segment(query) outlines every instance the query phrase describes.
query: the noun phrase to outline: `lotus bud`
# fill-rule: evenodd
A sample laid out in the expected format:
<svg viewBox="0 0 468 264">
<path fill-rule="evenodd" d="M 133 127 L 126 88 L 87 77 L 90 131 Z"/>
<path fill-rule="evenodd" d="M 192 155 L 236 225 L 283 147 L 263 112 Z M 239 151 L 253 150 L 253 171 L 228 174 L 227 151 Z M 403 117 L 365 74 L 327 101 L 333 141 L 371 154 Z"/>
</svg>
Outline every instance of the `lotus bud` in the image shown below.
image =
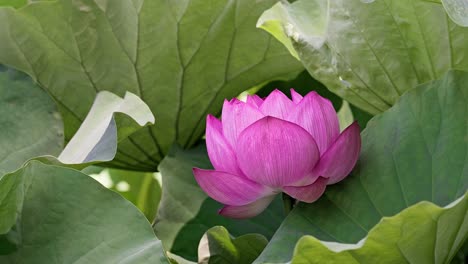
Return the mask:
<svg viewBox="0 0 468 264">
<path fill-rule="evenodd" d="M 218 213 L 231 218 L 248 218 L 258 215 L 268 206 L 277 194 L 283 192 L 299 201 L 311 203 L 317 200 L 324 192 L 327 185 L 336 183 L 342 180 L 351 172 L 357 161 L 361 147 L 360 128 L 356 122 L 347 127 L 341 134 L 337 115 L 330 101 L 312 91 L 303 97 L 291 89 L 292 100 L 276 89 L 264 100 L 256 95 L 249 95 L 245 103 L 235 98 L 224 102 L 221 121 L 209 114 L 206 126 L 206 142 L 208 154 L 214 170 L 193 169 L 194 176 L 199 185 L 210 197 L 225 205 Z"/>
</svg>

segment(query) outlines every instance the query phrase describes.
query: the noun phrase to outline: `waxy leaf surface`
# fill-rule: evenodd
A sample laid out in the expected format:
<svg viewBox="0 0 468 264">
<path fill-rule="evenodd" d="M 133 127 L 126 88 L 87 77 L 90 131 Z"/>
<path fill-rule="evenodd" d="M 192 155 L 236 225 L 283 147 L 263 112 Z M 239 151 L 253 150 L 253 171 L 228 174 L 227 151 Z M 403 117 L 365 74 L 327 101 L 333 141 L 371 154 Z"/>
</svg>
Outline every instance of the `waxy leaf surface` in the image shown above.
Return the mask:
<svg viewBox="0 0 468 264">
<path fill-rule="evenodd" d="M 138 96 L 146 103 L 157 118 L 157 125 L 143 129 L 119 144 L 115 166 L 144 171 L 155 171 L 157 166 L 174 142 L 187 147 L 195 143 L 203 134 L 206 114 L 219 112 L 224 98 L 231 98 L 251 87 L 272 79 L 285 78 L 296 75 L 302 68 L 299 62 L 290 56 L 286 49 L 277 41 L 255 27 L 256 21 L 263 11 L 274 4 L 274 0 L 261 1 L 239 0 L 235 1 L 177 0 L 142 0 L 84 1 L 61 0 L 54 2 L 37 2 L 18 10 L 8 7 L 0 8 L 0 37 L 2 44 L 0 51 L 0 62 L 25 72 L 45 88 L 58 104 L 65 123 L 65 136 L 68 141 L 76 131 L 88 112 L 97 93 L 104 89 L 122 97 L 128 91 Z"/>
</svg>

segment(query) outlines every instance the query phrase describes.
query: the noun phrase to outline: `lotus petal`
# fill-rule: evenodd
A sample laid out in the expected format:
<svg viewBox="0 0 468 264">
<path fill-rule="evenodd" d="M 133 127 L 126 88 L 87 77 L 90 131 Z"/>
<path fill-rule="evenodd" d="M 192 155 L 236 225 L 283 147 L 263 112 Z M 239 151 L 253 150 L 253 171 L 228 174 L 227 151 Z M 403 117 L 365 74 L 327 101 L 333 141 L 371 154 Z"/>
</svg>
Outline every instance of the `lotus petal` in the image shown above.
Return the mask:
<svg viewBox="0 0 468 264">
<path fill-rule="evenodd" d="M 225 172 L 210 170 L 206 170 L 195 168 L 193 170 L 195 178 L 201 188 L 213 199 L 221 203 L 229 205 L 245 205 L 250 203 L 265 196 L 273 194 L 273 190 L 272 189 L 252 181 L 246 178 Z"/>
<path fill-rule="evenodd" d="M 237 164 L 237 159 L 234 152 L 232 147 L 227 141 L 223 135 L 222 130 L 222 125 L 220 121 L 212 115 L 208 115 L 207 119 L 206 134 L 206 139 L 207 151 L 211 162 L 214 168 L 218 171 L 223 171 L 238 175 L 241 175 L 242 173 Z"/>
<path fill-rule="evenodd" d="M 271 195 L 262 198 L 252 203 L 246 205 L 240 206 L 224 206 L 218 213 L 226 217 L 239 219 L 250 218 L 256 216 L 266 209 L 271 202 L 272 202 L 276 195 Z"/>
<path fill-rule="evenodd" d="M 288 115 L 287 120 L 299 125 L 309 132 L 315 140 L 322 155 L 335 140 L 338 136 L 340 131 L 337 115 L 330 101 L 321 97 L 315 92 L 311 92 L 304 97 L 293 111 Z"/>
<path fill-rule="evenodd" d="M 247 127 L 256 121 L 264 117 L 264 115 L 255 107 L 249 104 L 248 104 L 236 99 L 229 101 L 225 100 L 223 107 L 222 118 L 223 133 L 225 137 L 231 145 L 231 146 L 235 146 L 237 139 L 238 135 Z"/>
<path fill-rule="evenodd" d="M 290 91 L 292 99 L 292 100 L 295 104 L 299 104 L 300 102 L 303 98 L 303 96 L 298 93 L 293 89 L 291 87 Z"/>
<path fill-rule="evenodd" d="M 264 101 L 260 107 L 260 109 L 265 116 L 271 116 L 276 117 L 281 119 L 285 119 L 286 117 L 292 110 L 295 105 L 289 98 L 280 91 L 276 89 L 268 95 L 268 96 Z"/>
<path fill-rule="evenodd" d="M 345 129 L 334 143 L 325 153 L 322 157 L 314 170 L 313 174 L 328 178 L 328 184 L 332 184 L 340 181 L 346 177 L 351 172 L 357 161 L 359 156 L 361 145 L 360 128 L 357 122 L 355 122 Z"/>
<path fill-rule="evenodd" d="M 327 178 L 319 177 L 314 183 L 306 186 L 297 187 L 293 186 L 287 186 L 283 187 L 283 191 L 292 197 L 300 201 L 304 202 L 311 203 L 317 200 L 324 192 L 325 191 L 328 179 Z"/>
<path fill-rule="evenodd" d="M 319 152 L 315 142 L 311 135 L 301 127 L 290 122 L 273 117 L 265 117 L 251 125 L 243 131 L 239 137 L 236 152 L 240 168 L 249 179 L 267 186 L 274 187 L 281 187 L 298 181 L 310 174 L 319 158 Z"/>
</svg>

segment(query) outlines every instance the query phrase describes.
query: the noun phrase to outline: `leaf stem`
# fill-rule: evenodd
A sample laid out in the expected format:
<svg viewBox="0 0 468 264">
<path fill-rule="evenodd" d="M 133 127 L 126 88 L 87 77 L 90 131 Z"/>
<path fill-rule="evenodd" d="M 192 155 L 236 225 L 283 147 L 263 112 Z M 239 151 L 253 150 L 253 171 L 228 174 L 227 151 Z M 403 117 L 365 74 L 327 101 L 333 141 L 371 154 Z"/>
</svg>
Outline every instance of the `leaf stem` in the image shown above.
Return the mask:
<svg viewBox="0 0 468 264">
<path fill-rule="evenodd" d="M 282 193 L 283 204 L 285 213 L 287 215 L 293 208 L 296 202 L 296 200 L 287 194 L 286 193 Z"/>
</svg>

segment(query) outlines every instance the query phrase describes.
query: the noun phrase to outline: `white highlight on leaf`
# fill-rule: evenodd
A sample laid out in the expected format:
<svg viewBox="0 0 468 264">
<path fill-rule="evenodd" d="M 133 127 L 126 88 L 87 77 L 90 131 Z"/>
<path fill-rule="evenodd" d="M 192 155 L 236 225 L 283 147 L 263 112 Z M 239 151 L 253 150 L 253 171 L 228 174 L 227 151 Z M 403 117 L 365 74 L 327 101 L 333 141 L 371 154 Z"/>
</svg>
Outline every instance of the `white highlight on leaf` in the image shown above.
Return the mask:
<svg viewBox="0 0 468 264">
<path fill-rule="evenodd" d="M 351 83 L 343 79 L 342 76 L 339 76 L 339 79 L 342 84 L 347 88 L 350 88 L 352 86 Z"/>
<path fill-rule="evenodd" d="M 198 263 L 207 263 L 211 255 L 210 252 L 209 242 L 208 235 L 205 233 L 202 237 L 199 243 L 198 250 Z"/>
<path fill-rule="evenodd" d="M 157 172 L 153 173 L 153 178 L 158 182 L 159 186 L 162 186 L 162 174 L 160 172 Z"/>
<path fill-rule="evenodd" d="M 461 196 L 457 199 L 451 203 L 444 207 L 445 208 L 451 208 L 453 207 L 462 201 L 464 197 L 464 195 Z"/>
<path fill-rule="evenodd" d="M 449 16 L 453 21 L 459 25 L 464 27 L 468 27 L 468 0 L 442 0 L 442 3 L 445 9 Z"/>
<path fill-rule="evenodd" d="M 92 9 L 88 6 L 82 6 L 78 9 L 81 11 L 86 12 L 90 12 L 91 10 Z"/>
<path fill-rule="evenodd" d="M 295 44 L 308 45 L 318 50 L 324 45 L 327 39 L 328 22 L 329 14 L 329 5 L 328 1 L 297 1 L 291 4 L 285 1 L 278 3 L 264 12 L 257 22 L 257 27 L 264 29 L 271 34 L 286 46 L 292 55 L 298 59 L 300 59 L 295 48 Z"/>
<path fill-rule="evenodd" d="M 173 262 L 175 263 L 192 264 L 197 264 L 197 263 L 190 261 L 180 256 L 174 254 L 168 251 L 165 252 L 168 259 L 175 261 Z"/>
<path fill-rule="evenodd" d="M 131 187 L 128 182 L 125 181 L 121 181 L 116 184 L 116 190 L 120 192 L 126 192 L 130 191 Z"/>
<path fill-rule="evenodd" d="M 96 174 L 92 174 L 88 175 L 90 176 L 107 188 L 112 188 L 114 184 L 114 183 L 109 173 L 109 169 L 105 169 L 100 172 L 100 173 Z"/>
<path fill-rule="evenodd" d="M 351 250 L 360 248 L 363 246 L 365 242 L 367 237 L 362 239 L 357 243 L 355 244 L 348 244 L 335 242 L 321 241 L 320 242 L 328 248 L 333 251 L 338 253 L 339 252 L 347 250 Z"/>
<path fill-rule="evenodd" d="M 242 92 L 239 96 L 236 97 L 241 101 L 244 102 L 248 101 L 247 100 L 248 95 L 249 95 L 251 94 L 247 91 Z"/>
<path fill-rule="evenodd" d="M 295 42 L 299 42 L 301 41 L 300 34 L 295 28 L 293 24 L 289 23 L 287 23 L 285 27 L 285 31 L 288 37 L 291 37 Z"/>
</svg>

